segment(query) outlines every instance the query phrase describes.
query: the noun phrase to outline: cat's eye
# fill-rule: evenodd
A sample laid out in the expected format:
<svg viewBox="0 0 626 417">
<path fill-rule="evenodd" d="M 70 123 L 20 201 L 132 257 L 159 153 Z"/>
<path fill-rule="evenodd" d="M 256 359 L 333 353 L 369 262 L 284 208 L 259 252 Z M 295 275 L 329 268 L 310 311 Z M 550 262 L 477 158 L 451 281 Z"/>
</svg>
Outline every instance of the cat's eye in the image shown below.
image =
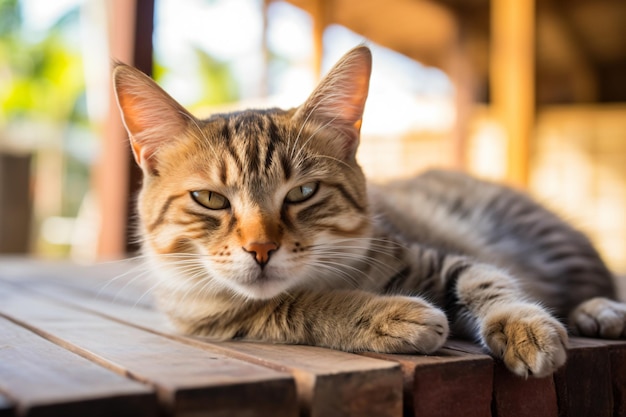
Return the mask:
<svg viewBox="0 0 626 417">
<path fill-rule="evenodd" d="M 298 203 L 303 202 L 310 198 L 314 195 L 317 190 L 319 186 L 319 182 L 310 182 L 293 188 L 286 194 L 285 201 L 288 203 Z"/>
<path fill-rule="evenodd" d="M 206 208 L 213 210 L 221 210 L 230 207 L 230 203 L 226 197 L 218 193 L 205 190 L 200 191 L 192 191 L 191 195 L 195 202 L 201 205 Z"/>
</svg>

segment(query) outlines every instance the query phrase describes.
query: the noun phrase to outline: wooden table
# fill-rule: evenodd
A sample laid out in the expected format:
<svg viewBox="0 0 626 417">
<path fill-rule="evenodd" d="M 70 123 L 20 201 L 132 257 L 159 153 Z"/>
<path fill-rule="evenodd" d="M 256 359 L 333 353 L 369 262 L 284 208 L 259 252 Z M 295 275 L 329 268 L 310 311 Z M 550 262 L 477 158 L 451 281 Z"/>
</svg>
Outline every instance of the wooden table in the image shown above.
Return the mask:
<svg viewBox="0 0 626 417">
<path fill-rule="evenodd" d="M 434 356 L 415 355 L 353 354 L 306 346 L 290 346 L 240 342 L 216 343 L 204 339 L 181 336 L 170 330 L 162 316 L 151 307 L 142 266 L 129 262 L 84 266 L 0 257 L 0 416 L 298 416 L 534 416 L 626 416 L 626 343 L 581 339 L 572 339 L 567 365 L 551 378 L 525 380 L 515 377 L 474 344 L 452 340 Z"/>
</svg>

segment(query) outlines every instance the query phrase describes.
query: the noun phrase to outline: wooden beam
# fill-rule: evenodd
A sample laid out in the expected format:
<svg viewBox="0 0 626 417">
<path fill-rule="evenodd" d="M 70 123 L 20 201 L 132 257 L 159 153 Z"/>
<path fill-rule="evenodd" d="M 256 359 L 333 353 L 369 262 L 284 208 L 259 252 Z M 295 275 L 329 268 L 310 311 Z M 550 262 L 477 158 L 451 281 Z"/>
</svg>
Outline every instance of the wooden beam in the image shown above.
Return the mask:
<svg viewBox="0 0 626 417">
<path fill-rule="evenodd" d="M 448 57 L 444 70 L 450 78 L 455 88 L 455 99 L 456 119 L 450 137 L 452 144 L 453 154 L 450 162 L 455 169 L 464 170 L 468 167 L 467 158 L 467 150 L 468 128 L 474 101 L 474 80 L 467 53 L 460 39 L 448 48 Z"/>
<path fill-rule="evenodd" d="M 32 157 L 28 154 L 14 154 L 7 152 L 0 152 L 0 253 L 14 253 L 27 254 L 30 248 L 31 220 L 32 211 L 31 180 L 30 174 Z"/>
<path fill-rule="evenodd" d="M 132 160 L 126 133 L 123 127 L 115 98 L 111 88 L 107 122 L 104 129 L 101 157 L 95 171 L 95 183 L 101 219 L 97 250 L 97 258 L 102 259 L 121 258 L 133 247 L 128 243 L 131 232 L 130 222 L 133 204 L 129 196 L 135 194 L 139 186 L 140 173 Z M 108 2 L 109 40 L 110 55 L 113 59 L 135 66 L 150 75 L 152 67 L 152 40 L 154 0 L 113 0 Z"/>
<path fill-rule="evenodd" d="M 133 55 L 132 65 L 149 75 L 152 76 L 153 66 L 153 50 L 154 10 L 155 0 L 136 0 L 136 9 L 134 27 L 134 36 Z M 139 251 L 139 244 L 136 238 L 136 225 L 132 222 L 137 219 L 135 200 L 134 198 L 138 193 L 141 187 L 142 175 L 141 171 L 131 154 L 130 147 L 127 147 L 127 155 L 126 159 L 128 167 L 127 193 L 126 220 L 124 230 L 125 236 L 124 247 L 125 253 L 134 253 Z"/>
<path fill-rule="evenodd" d="M 491 0 L 491 34 L 490 79 L 491 102 L 495 117 L 502 125 L 507 137 L 507 180 L 511 183 L 522 187 L 526 185 L 528 177 L 529 143 L 533 130 L 535 114 L 535 80 L 534 76 L 535 60 L 535 0 Z"/>
<path fill-rule="evenodd" d="M 313 22 L 313 49 L 314 53 L 313 62 L 313 68 L 318 77 L 321 78 L 322 74 L 323 48 L 323 38 L 324 32 L 329 23 L 328 13 L 328 9 L 331 5 L 325 0 L 314 0 L 312 6 L 311 14 Z"/>
</svg>

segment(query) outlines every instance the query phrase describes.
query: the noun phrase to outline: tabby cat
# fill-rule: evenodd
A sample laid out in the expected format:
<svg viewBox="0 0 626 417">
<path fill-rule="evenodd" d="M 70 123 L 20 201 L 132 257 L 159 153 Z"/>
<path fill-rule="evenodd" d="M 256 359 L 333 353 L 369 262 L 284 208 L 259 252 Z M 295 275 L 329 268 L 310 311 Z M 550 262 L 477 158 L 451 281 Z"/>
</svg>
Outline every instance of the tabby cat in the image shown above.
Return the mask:
<svg viewBox="0 0 626 417">
<path fill-rule="evenodd" d="M 564 322 L 576 334 L 609 338 L 626 338 L 626 304 L 616 302 L 612 276 L 587 238 L 522 193 L 455 172 L 431 171 L 415 178 L 379 186 L 367 183 L 355 157 L 371 69 L 371 52 L 363 45 L 348 52 L 327 75 L 304 104 L 295 109 L 246 110 L 198 120 L 140 71 L 119 63 L 114 70 L 115 90 L 134 155 L 145 176 L 138 202 L 143 249 L 157 279 L 155 291 L 159 305 L 182 332 L 220 339 L 242 339 L 323 346 L 349 351 L 431 353 L 440 348 L 450 334 L 477 338 L 516 375 L 541 377 L 550 374 L 565 362 L 568 337 Z"/>
</svg>

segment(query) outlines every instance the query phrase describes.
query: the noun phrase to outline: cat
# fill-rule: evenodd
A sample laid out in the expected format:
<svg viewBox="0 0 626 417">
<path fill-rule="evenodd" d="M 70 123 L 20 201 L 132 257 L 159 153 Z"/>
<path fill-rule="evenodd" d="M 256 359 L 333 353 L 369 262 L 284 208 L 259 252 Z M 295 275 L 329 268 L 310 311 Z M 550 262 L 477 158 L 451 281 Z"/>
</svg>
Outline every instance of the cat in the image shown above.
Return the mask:
<svg viewBox="0 0 626 417">
<path fill-rule="evenodd" d="M 575 334 L 607 338 L 626 338 L 626 304 L 616 301 L 613 277 L 588 239 L 523 193 L 456 172 L 432 170 L 415 178 L 378 185 L 368 183 L 356 160 L 363 111 L 368 92 L 372 61 L 370 49 L 362 45 L 348 52 L 323 79 L 303 105 L 293 109 L 246 110 L 198 120 L 142 72 L 118 62 L 114 69 L 115 92 L 134 156 L 144 175 L 138 206 L 143 251 L 156 278 L 155 293 L 158 304 L 181 332 L 220 340 L 237 339 L 322 346 L 341 350 L 431 354 L 442 346 L 450 334 L 477 339 L 516 375 L 542 377 L 552 373 L 565 363 L 568 335 L 565 325 Z"/>
</svg>

